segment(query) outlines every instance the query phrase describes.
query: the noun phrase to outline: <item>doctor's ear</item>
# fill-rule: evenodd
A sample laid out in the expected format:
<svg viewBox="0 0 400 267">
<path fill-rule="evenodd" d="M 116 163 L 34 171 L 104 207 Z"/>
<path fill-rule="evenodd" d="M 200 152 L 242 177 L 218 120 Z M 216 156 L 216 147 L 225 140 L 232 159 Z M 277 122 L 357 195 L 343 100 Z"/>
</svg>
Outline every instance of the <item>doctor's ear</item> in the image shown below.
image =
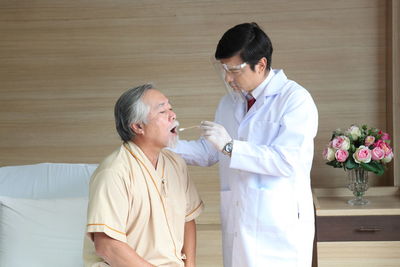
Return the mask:
<svg viewBox="0 0 400 267">
<path fill-rule="evenodd" d="M 260 59 L 257 65 L 258 69 L 258 70 L 260 73 L 265 71 L 267 67 L 267 59 L 264 57 Z"/>
<path fill-rule="evenodd" d="M 131 126 L 132 131 L 136 134 L 139 135 L 144 133 L 143 126 L 141 123 L 132 123 Z"/>
</svg>

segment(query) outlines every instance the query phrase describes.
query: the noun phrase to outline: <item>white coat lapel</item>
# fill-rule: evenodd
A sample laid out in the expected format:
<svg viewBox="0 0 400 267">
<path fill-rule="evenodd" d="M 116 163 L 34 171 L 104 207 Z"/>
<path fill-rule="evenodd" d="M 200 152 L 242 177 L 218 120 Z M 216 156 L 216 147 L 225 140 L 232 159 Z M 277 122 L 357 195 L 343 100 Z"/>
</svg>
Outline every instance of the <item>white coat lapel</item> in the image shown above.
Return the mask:
<svg viewBox="0 0 400 267">
<path fill-rule="evenodd" d="M 242 121 L 244 116 L 245 116 L 245 110 L 246 108 L 243 100 L 241 99 L 233 103 L 234 109 L 234 116 L 238 124 Z"/>
<path fill-rule="evenodd" d="M 253 106 L 246 115 L 246 117 L 250 116 L 263 106 L 267 97 L 274 95 L 280 92 L 284 86 L 287 81 L 287 77 L 286 76 L 283 72 L 282 70 L 276 70 L 275 74 L 270 81 L 266 86 L 262 93 L 257 99 L 254 105 Z"/>
<path fill-rule="evenodd" d="M 286 76 L 283 71 L 284 70 L 274 70 L 275 72 L 275 74 L 267 85 L 263 92 L 260 96 L 263 96 L 264 99 L 269 96 L 275 95 L 275 94 L 279 93 L 287 82 L 288 81 Z M 255 104 L 256 106 L 257 102 L 257 100 Z"/>
</svg>

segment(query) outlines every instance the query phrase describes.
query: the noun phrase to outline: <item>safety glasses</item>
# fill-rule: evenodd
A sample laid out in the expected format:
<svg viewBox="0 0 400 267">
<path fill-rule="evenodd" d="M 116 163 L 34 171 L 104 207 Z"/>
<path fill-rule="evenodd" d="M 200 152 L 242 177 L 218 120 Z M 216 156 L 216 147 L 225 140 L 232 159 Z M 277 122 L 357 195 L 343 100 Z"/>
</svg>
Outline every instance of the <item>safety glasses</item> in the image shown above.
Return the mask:
<svg viewBox="0 0 400 267">
<path fill-rule="evenodd" d="M 246 62 L 243 63 L 238 65 L 232 66 L 225 64 L 221 64 L 223 69 L 228 73 L 240 73 L 242 70 L 247 64 Z"/>
</svg>

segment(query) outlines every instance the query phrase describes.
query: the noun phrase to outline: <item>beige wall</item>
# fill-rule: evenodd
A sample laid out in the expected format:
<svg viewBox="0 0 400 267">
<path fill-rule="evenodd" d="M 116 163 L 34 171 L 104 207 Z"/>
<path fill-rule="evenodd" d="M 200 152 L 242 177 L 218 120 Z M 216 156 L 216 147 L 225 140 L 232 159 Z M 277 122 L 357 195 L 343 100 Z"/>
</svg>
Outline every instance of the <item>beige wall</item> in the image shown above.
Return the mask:
<svg viewBox="0 0 400 267">
<path fill-rule="evenodd" d="M 259 1 L 122 1 L 99 1 L 2 0 L 0 7 L 0 166 L 44 162 L 78 162 L 97 163 L 120 144 L 113 122 L 113 105 L 121 93 L 128 88 L 146 82 L 151 81 L 171 99 L 182 126 L 195 124 L 202 120 L 212 120 L 216 105 L 225 91 L 210 63 L 210 58 L 220 37 L 229 27 L 242 22 L 256 21 L 271 37 L 274 47 L 272 64 L 274 68 L 283 68 L 288 76 L 308 89 L 314 98 L 319 110 L 320 122 L 316 143 L 312 182 L 314 186 L 343 187 L 345 173 L 324 164 L 321 153 L 333 130 L 347 127 L 354 122 L 387 129 L 387 41 L 386 1 L 377 0 L 327 1 L 312 0 L 290 1 L 263 0 Z M 200 218 L 200 223 L 218 223 L 218 179 L 216 167 L 210 168 L 191 167 L 191 172 L 207 204 L 206 214 Z M 390 185 L 391 177 L 372 177 L 373 185 Z M 197 132 L 182 133 L 181 138 L 197 138 Z"/>
</svg>

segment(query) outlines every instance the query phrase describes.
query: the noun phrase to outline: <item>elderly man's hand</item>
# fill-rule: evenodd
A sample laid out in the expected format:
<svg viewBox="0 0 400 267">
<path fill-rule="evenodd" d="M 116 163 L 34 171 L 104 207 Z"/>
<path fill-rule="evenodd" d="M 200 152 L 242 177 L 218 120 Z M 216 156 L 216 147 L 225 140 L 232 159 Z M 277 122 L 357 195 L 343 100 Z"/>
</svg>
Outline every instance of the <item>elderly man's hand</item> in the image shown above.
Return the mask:
<svg viewBox="0 0 400 267">
<path fill-rule="evenodd" d="M 223 147 L 229 142 L 232 140 L 232 139 L 226 130 L 222 125 L 212 122 L 208 121 L 205 121 L 201 122 L 200 128 L 202 132 L 202 136 L 212 144 L 213 144 L 215 148 L 219 151 L 222 151 Z"/>
</svg>

